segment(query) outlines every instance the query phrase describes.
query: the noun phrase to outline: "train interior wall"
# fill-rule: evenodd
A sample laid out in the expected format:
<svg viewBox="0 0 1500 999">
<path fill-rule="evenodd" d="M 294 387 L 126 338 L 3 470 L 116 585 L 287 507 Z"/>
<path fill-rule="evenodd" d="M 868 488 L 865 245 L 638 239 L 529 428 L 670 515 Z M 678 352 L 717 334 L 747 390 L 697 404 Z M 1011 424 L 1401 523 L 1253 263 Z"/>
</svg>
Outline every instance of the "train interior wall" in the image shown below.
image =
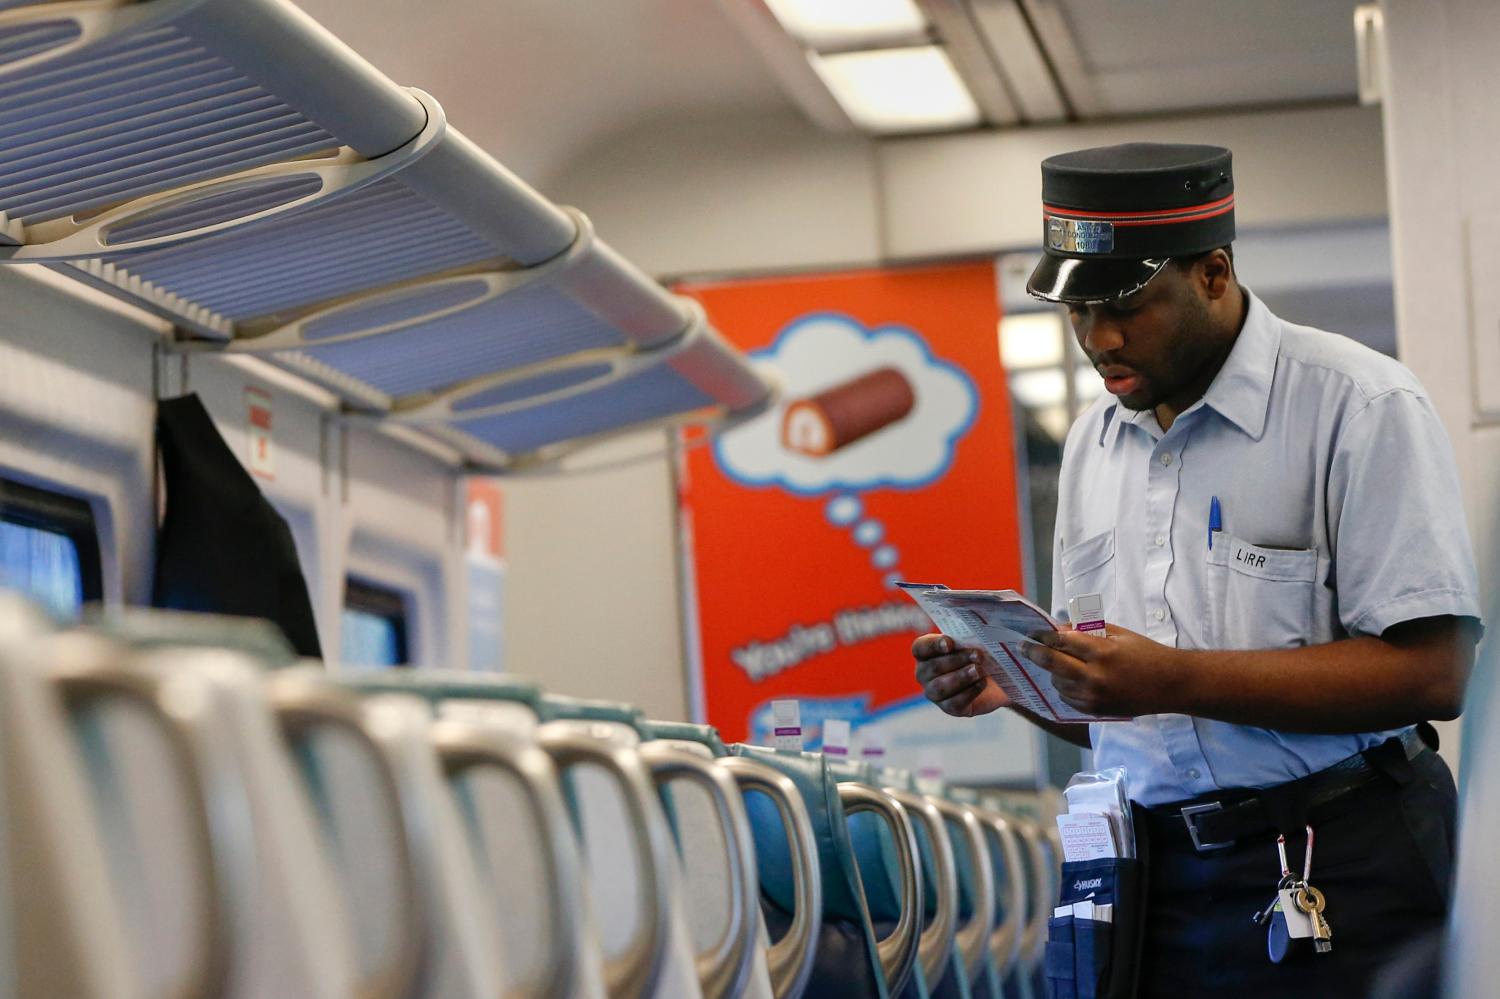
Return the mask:
<svg viewBox="0 0 1500 999">
<path fill-rule="evenodd" d="M 197 391 L 233 452 L 249 456 L 247 390 L 266 394 L 273 416 L 273 473 L 256 480 L 293 529 L 326 653 L 336 659 L 345 579 L 351 574 L 409 594 L 412 664 L 426 667 L 463 666 L 468 658 L 460 476 L 446 461 L 372 428 L 336 418 L 331 400 L 260 364 L 204 353 L 158 356 L 159 322 L 33 266 L 0 271 L 8 306 L 3 371 L 8 432 L 0 448 L 5 472 L 90 499 L 102 528 L 107 600 L 141 604 L 149 599 L 153 505 L 152 399 Z M 573 476 L 539 476 L 505 481 L 505 667 L 560 692 L 636 703 L 658 717 L 689 718 L 693 700 L 682 623 L 686 595 L 680 578 L 673 466 L 664 433 L 648 433 L 600 454 L 603 469 Z M 720 167 L 693 164 L 703 202 L 724 185 L 750 191 L 747 200 L 701 216 L 670 239 L 654 213 L 628 214 L 630 194 L 664 197 L 637 184 L 612 191 L 583 177 L 559 178 L 562 192 L 596 208 L 627 249 L 663 277 L 688 269 L 689 258 L 736 273 L 755 273 L 780 257 L 787 269 L 876 266 L 882 259 L 883 212 L 913 186 L 876 169 L 879 162 L 917 155 L 864 141 L 782 133 L 782 140 L 806 181 L 792 189 L 791 201 L 808 209 L 804 230 L 834 235 L 790 243 L 739 225 L 744 205 L 769 204 L 774 193 L 739 184 L 750 176 L 746 158 L 707 153 Z M 1384 195 L 1378 171 L 1356 185 L 1362 193 L 1327 202 L 1324 216 L 1309 216 L 1305 199 L 1271 198 L 1241 243 L 1241 258 L 1252 282 L 1274 305 L 1315 324 L 1341 301 L 1342 329 L 1386 350 L 1392 343 L 1388 233 L 1377 209 Z M 1367 113 L 1338 114 L 1355 150 L 1380 134 Z M 958 254 L 969 239 L 1023 241 L 1020 232 L 949 232 L 948 251 Z M 1226 131 L 1270 127 L 1253 116 L 1236 116 L 1216 125 Z M 1338 269 L 1307 267 L 1336 242 Z M 1298 165 L 1263 153 L 1267 174 Z M 722 149 L 697 139 L 682 148 Z M 1320 126 L 1338 135 L 1324 112 Z M 993 151 L 1008 163 L 1015 151 Z"/>
<path fill-rule="evenodd" d="M 409 598 L 411 660 L 418 667 L 460 666 L 468 661 L 460 476 L 445 460 L 376 430 L 336 419 L 330 402 L 265 366 L 208 354 L 157 356 L 162 327 L 156 320 L 35 267 L 0 269 L 0 299 L 5 302 L 5 334 L 0 348 L 0 475 L 88 500 L 100 528 L 105 598 L 112 605 L 149 603 L 156 499 L 153 438 L 154 398 L 189 391 L 199 394 L 230 449 L 244 461 L 249 454 L 248 391 L 267 402 L 272 415 L 272 474 L 255 480 L 292 529 L 326 656 L 337 659 L 345 578 L 351 575 L 401 591 Z M 507 486 L 510 572 L 528 583 L 507 590 L 505 630 L 509 669 L 529 675 L 561 693 L 615 698 L 644 706 L 661 718 L 687 716 L 677 605 L 672 480 L 666 461 L 658 460 L 575 478 L 542 478 Z M 665 439 L 653 434 L 646 446 L 660 448 Z"/>
<path fill-rule="evenodd" d="M 1500 36 L 1500 8 L 1490 0 L 1382 0 L 1386 46 L 1381 107 L 1335 104 L 890 139 L 824 132 L 796 115 L 692 113 L 627 126 L 527 177 L 551 200 L 582 207 L 622 254 L 659 281 L 828 272 L 993 258 L 1002 314 L 1043 309 L 1018 289 L 1036 251 L 1036 163 L 1064 149 L 1142 139 L 1222 143 L 1233 148 L 1243 205 L 1235 258 L 1245 283 L 1285 318 L 1342 332 L 1403 360 L 1426 386 L 1454 443 L 1485 599 L 1500 566 L 1500 296 L 1486 276 L 1500 268 L 1500 186 L 1483 178 L 1499 133 L 1492 94 L 1500 82 L 1490 40 Z M 0 266 L 0 477 L 86 500 L 99 530 L 103 598 L 110 608 L 150 603 L 156 531 L 164 500 L 153 433 L 156 399 L 197 392 L 226 442 L 291 528 L 327 661 L 340 663 L 347 585 L 352 577 L 404 596 L 409 664 L 422 669 L 470 667 L 472 631 L 464 472 L 443 449 L 341 414 L 336 397 L 256 360 L 206 352 L 168 353 L 166 323 L 36 265 Z M 685 577 L 677 454 L 667 431 L 616 440 L 590 456 L 591 471 L 504 478 L 503 667 L 556 693 L 636 704 L 654 719 L 703 719 L 694 684 L 691 581 Z M 1468 786 L 1455 927 L 1492 927 L 1500 915 L 1492 852 L 1473 848 L 1500 820 L 1500 783 L 1488 763 L 1500 749 L 1493 640 L 1487 642 L 1465 719 L 1441 725 L 1444 754 Z M 1456 933 L 1455 996 L 1488 994 L 1494 979 L 1485 933 Z M 169 838 L 147 843 L 138 877 L 186 892 Z M 271 451 L 254 463 L 253 406 L 269 413 Z M 1041 752 L 1030 757 L 1037 782 L 1066 780 L 1077 757 L 1060 770 Z M 589 865 L 602 871 L 630 868 L 604 850 Z M 603 926 L 609 944 L 627 925 Z M 909 670 L 905 659 L 871 668 Z M 603 890 L 634 892 L 628 879 Z M 152 812 L 150 793 L 134 808 Z"/>
<path fill-rule="evenodd" d="M 1387 183 L 1400 240 L 1435 234 L 1404 219 L 1423 210 L 1403 178 L 1420 175 L 1421 142 L 1400 123 L 1431 116 L 1457 96 L 1395 78 L 1385 111 L 1347 107 L 882 141 L 820 133 L 805 123 L 777 118 L 731 123 L 717 117 L 667 121 L 615 137 L 542 181 L 550 197 L 584 206 L 623 252 L 659 278 L 827 270 L 1026 250 L 1032 243 L 1029 175 L 1037 159 L 1060 148 L 1139 137 L 1217 141 L 1234 147 L 1246 197 L 1240 259 L 1247 282 L 1290 318 L 1338 329 L 1388 351 L 1397 347 L 1391 288 L 1398 290 L 1401 355 L 1441 400 L 1460 455 L 1469 455 L 1470 520 L 1485 568 L 1490 568 L 1490 470 L 1477 443 L 1496 432 L 1491 422 L 1470 420 L 1459 409 L 1475 390 L 1464 360 L 1471 348 L 1466 316 L 1442 316 L 1432 297 L 1411 292 L 1464 247 L 1443 243 L 1441 255 L 1398 251 L 1392 275 Z M 423 667 L 463 665 L 467 660 L 460 478 L 442 459 L 368 427 L 335 419 L 331 403 L 263 367 L 205 354 L 157 359 L 158 322 L 33 267 L 0 271 L 7 310 L 0 379 L 4 401 L 0 467 L 7 474 L 89 498 L 104 536 L 105 596 L 111 602 L 144 603 L 149 596 L 155 494 L 151 437 L 153 396 L 198 391 L 232 450 L 247 454 L 246 388 L 269 392 L 274 418 L 275 477 L 257 480 L 293 528 L 326 651 L 337 652 L 344 579 L 351 573 L 401 589 L 412 597 L 412 663 Z M 691 716 L 672 460 L 658 455 L 577 476 L 543 476 L 506 482 L 505 666 L 561 692 L 629 701 L 665 718 Z M 667 438 L 657 432 L 619 445 L 620 455 L 664 451 Z M 670 175 L 649 167 L 665 157 L 679 165 Z"/>
</svg>

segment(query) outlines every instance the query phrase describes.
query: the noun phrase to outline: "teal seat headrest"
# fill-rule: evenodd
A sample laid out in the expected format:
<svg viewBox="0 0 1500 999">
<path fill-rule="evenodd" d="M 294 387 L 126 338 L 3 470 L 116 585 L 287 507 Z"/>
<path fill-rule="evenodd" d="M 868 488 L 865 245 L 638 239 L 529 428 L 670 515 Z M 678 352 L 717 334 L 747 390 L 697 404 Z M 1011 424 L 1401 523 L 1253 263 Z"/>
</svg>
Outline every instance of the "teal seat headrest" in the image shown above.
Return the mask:
<svg viewBox="0 0 1500 999">
<path fill-rule="evenodd" d="M 547 693 L 540 698 L 539 713 L 544 721 L 565 719 L 574 720 L 614 722 L 630 726 L 644 739 L 650 738 L 644 712 L 633 706 L 616 702 L 566 697 Z"/>
<path fill-rule="evenodd" d="M 716 727 L 683 722 L 665 722 L 652 720 L 644 722 L 645 737 L 651 739 L 667 739 L 694 742 L 704 745 L 718 758 L 730 755 L 729 751 Z"/>
<path fill-rule="evenodd" d="M 331 678 L 342 685 L 363 693 L 403 693 L 421 697 L 434 703 L 450 700 L 493 700 L 524 704 L 537 711 L 542 696 L 540 687 L 529 681 L 516 677 L 468 672 L 428 670 L 385 670 L 381 671 L 348 671 L 330 674 Z"/>
</svg>

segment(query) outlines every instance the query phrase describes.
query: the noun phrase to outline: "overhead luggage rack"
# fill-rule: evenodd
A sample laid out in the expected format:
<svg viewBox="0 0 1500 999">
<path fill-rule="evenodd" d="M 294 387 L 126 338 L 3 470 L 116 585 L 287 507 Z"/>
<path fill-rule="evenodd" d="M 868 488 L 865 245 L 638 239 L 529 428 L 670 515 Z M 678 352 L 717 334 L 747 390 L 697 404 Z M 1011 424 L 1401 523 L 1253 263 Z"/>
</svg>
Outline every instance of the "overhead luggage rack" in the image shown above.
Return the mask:
<svg viewBox="0 0 1500 999">
<path fill-rule="evenodd" d="M 285 0 L 72 0 L 10 7 L 0 12 L 0 130 L 0 207 L 10 243 L 0 254 L 25 262 L 69 259 L 138 245 L 111 234 L 119 224 L 170 206 L 158 196 L 171 191 L 176 202 L 224 194 L 239 185 L 261 190 L 267 181 L 297 174 L 321 178 L 317 188 L 260 211 L 284 211 L 396 170 L 442 131 L 441 113 L 434 103 L 393 84 Z"/>
<path fill-rule="evenodd" d="M 607 245 L 594 239 L 592 227 L 581 213 L 568 212 L 574 239 L 564 252 L 535 267 L 519 268 L 480 263 L 347 297 L 280 322 L 276 317 L 243 323 L 227 350 L 267 352 L 276 360 L 351 396 L 365 409 L 395 411 L 411 408 L 411 397 L 425 399 L 462 388 L 495 372 L 531 373 L 533 367 L 568 359 L 615 364 L 650 355 L 653 350 L 684 337 L 695 321 L 696 306 L 669 293 L 630 266 Z M 133 259 L 122 262 L 128 273 L 136 266 Z M 321 282 L 321 272 L 306 279 Z"/>
<path fill-rule="evenodd" d="M 551 204 L 448 125 L 436 99 L 395 85 L 285 0 L 0 0 L 0 261 L 44 263 L 171 320 L 177 350 L 254 353 L 336 392 L 353 416 L 393 420 L 448 443 L 485 468 L 531 467 L 623 429 L 734 421 L 768 406 L 773 391 L 739 354 L 712 333 L 697 306 L 667 292 L 597 239 L 583 214 Z"/>
<path fill-rule="evenodd" d="M 209 233 L 188 233 L 156 248 L 100 254 L 76 263 L 87 274 L 129 294 L 203 338 L 221 341 L 228 349 L 268 351 L 303 345 L 299 332 L 311 317 L 345 316 L 349 305 L 370 305 L 377 294 L 402 298 L 414 283 L 474 273 L 503 273 L 541 264 L 568 251 L 580 235 L 575 220 L 525 186 L 455 130 L 447 128 L 423 153 L 392 175 L 325 200 L 271 216 L 252 217 Z M 326 323 L 309 329 L 316 342 L 331 339 Z M 338 331 L 338 340 L 362 331 L 355 326 Z"/>
<path fill-rule="evenodd" d="M 556 464 L 583 448 L 621 435 L 659 426 L 709 426 L 723 431 L 762 414 L 776 400 L 777 390 L 706 324 L 697 326 L 663 358 L 652 358 L 652 363 L 624 367 L 583 392 L 573 393 L 565 378 L 549 379 L 567 373 L 592 375 L 586 364 L 487 387 L 477 386 L 433 406 L 397 416 L 417 424 L 470 456 L 478 466 L 497 472 L 524 471 Z"/>
</svg>

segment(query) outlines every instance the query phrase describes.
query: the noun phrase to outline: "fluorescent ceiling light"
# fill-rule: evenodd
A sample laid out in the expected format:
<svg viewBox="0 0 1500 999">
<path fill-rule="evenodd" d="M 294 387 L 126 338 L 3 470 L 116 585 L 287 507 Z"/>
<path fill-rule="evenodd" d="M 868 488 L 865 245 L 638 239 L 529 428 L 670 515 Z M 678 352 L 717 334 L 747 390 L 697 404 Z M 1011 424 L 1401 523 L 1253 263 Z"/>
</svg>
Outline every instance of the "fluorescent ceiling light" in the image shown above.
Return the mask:
<svg viewBox="0 0 1500 999">
<path fill-rule="evenodd" d="M 1066 406 L 1057 404 L 1033 412 L 1034 417 L 1043 430 L 1054 440 L 1060 443 L 1065 441 L 1069 428 L 1070 422 Z"/>
<path fill-rule="evenodd" d="M 1054 405 L 1065 406 L 1067 387 L 1063 369 L 1054 367 L 1019 371 L 1011 374 L 1009 382 L 1012 397 L 1028 409 L 1041 410 Z M 1073 375 L 1075 399 L 1080 410 L 1104 393 L 1103 380 L 1092 367 L 1084 365 L 1074 368 Z"/>
<path fill-rule="evenodd" d="M 1062 322 L 1056 310 L 1044 312 L 1011 314 L 1003 316 L 999 325 L 1002 364 L 1006 370 L 1012 372 L 1026 369 L 1061 365 L 1064 358 L 1064 346 Z"/>
<path fill-rule="evenodd" d="M 898 133 L 960 128 L 978 124 L 981 119 L 979 109 L 942 48 L 937 46 L 916 47 L 853 52 L 827 56 L 810 55 L 815 69 L 856 126 L 872 132 Z"/>
<path fill-rule="evenodd" d="M 1102 377 L 1092 366 L 1086 364 L 1075 368 L 1075 395 L 1080 410 L 1102 395 L 1104 390 L 1104 385 Z"/>
<path fill-rule="evenodd" d="M 1013 375 L 1010 380 L 1011 395 L 1026 408 L 1041 409 L 1056 405 L 1065 405 L 1067 388 L 1064 373 L 1060 368 L 1026 371 Z"/>
<path fill-rule="evenodd" d="M 913 0 L 764 0 L 786 31 L 803 43 L 815 49 L 829 49 L 907 41 L 925 36 L 927 23 Z"/>
</svg>

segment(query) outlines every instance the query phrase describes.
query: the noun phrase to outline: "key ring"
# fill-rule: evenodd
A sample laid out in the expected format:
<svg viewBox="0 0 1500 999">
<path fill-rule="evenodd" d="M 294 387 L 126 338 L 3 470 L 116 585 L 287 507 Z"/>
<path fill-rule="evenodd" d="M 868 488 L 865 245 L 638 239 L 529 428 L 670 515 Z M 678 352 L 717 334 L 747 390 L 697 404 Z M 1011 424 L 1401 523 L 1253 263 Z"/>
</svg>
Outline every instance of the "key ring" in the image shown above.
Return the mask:
<svg viewBox="0 0 1500 999">
<path fill-rule="evenodd" d="M 1319 889 L 1309 884 L 1304 884 L 1297 889 L 1295 904 L 1306 913 L 1321 913 L 1326 906 L 1325 898 Z"/>
</svg>

